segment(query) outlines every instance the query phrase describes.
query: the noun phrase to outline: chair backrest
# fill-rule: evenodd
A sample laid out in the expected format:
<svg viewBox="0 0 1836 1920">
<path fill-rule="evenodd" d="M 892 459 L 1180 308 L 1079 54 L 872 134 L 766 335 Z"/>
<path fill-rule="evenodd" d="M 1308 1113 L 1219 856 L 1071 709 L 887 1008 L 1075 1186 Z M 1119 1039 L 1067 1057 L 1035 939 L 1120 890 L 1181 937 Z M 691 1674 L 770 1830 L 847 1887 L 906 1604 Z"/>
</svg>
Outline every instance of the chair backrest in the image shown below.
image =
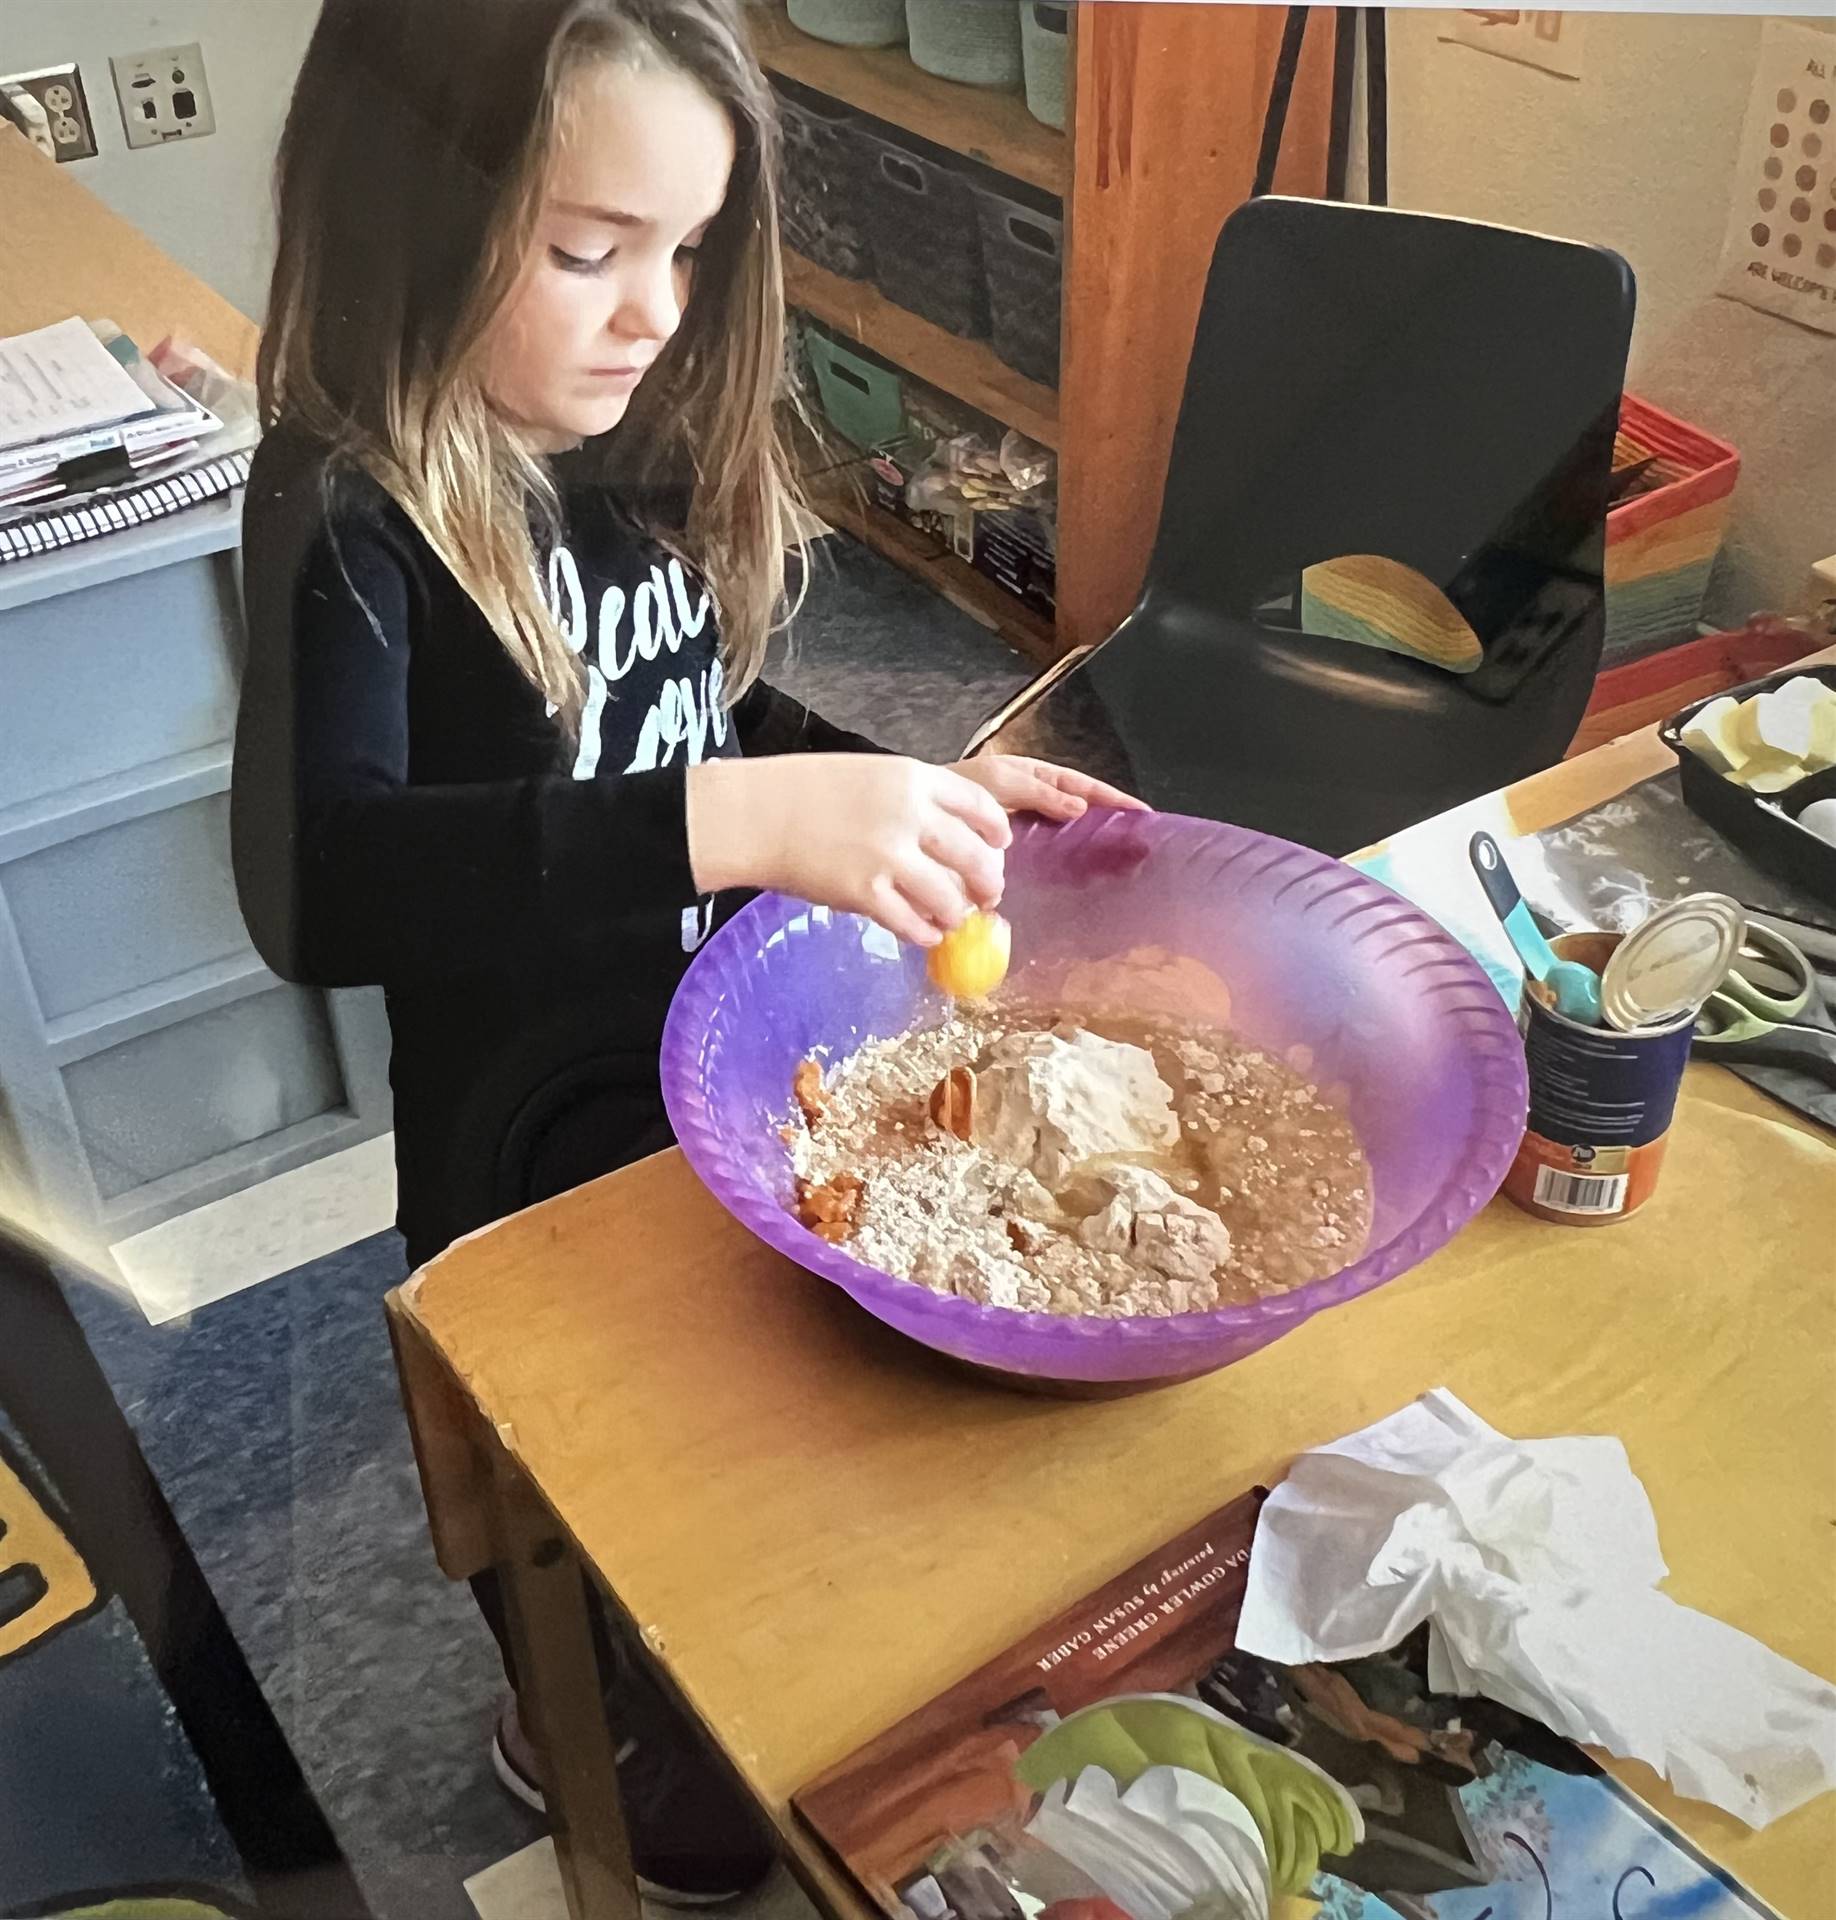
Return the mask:
<svg viewBox="0 0 1836 1920">
<path fill-rule="evenodd" d="M 1436 216 L 1267 196 L 1240 207 L 1221 232 L 1196 330 L 1153 554 L 1140 601 L 1119 629 L 1064 673 L 1046 676 L 979 730 L 974 745 L 1065 760 L 1128 786 L 1156 807 L 1231 821 L 1341 854 L 1557 761 L 1572 739 L 1593 687 L 1605 631 L 1605 515 L 1634 298 L 1630 269 L 1607 250 Z"/>
<path fill-rule="evenodd" d="M 1564 592 L 1601 595 L 1606 491 L 1635 298 L 1627 264 L 1606 249 L 1446 217 L 1267 196 L 1238 208 L 1219 237 L 1199 317 L 1146 592 L 1243 620 L 1308 565 L 1348 555 L 1381 554 L 1416 571 L 1441 590 L 1473 627 L 1492 667 L 1498 646 L 1551 582 Z"/>
</svg>

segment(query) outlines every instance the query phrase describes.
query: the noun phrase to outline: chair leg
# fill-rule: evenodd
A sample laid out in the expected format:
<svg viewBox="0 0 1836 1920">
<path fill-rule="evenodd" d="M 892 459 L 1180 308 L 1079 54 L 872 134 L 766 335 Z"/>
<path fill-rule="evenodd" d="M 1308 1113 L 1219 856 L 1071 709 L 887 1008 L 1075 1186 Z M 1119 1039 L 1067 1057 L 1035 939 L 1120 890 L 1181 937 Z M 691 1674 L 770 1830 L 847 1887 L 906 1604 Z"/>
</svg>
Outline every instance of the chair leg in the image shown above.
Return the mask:
<svg viewBox="0 0 1836 1920">
<path fill-rule="evenodd" d="M 1326 198 L 1341 202 L 1346 196 L 1349 166 L 1350 132 L 1357 53 L 1358 29 L 1358 9 L 1343 7 L 1335 8 L 1331 101 L 1326 176 Z"/>
<path fill-rule="evenodd" d="M 981 751 L 995 735 L 1042 699 L 1082 664 L 1096 649 L 1090 645 L 1073 649 L 1054 662 L 977 726 L 958 757 L 969 758 Z"/>
<path fill-rule="evenodd" d="M 1262 130 L 1257 167 L 1251 191 L 1253 197 L 1260 197 L 1272 191 L 1289 107 L 1311 9 L 1307 6 L 1289 6 L 1285 15 L 1283 33 Z"/>
<path fill-rule="evenodd" d="M 1388 144 L 1387 25 L 1383 7 L 1364 8 L 1366 47 L 1367 164 L 1368 168 L 1367 197 L 1370 204 L 1380 206 L 1388 204 Z"/>
</svg>

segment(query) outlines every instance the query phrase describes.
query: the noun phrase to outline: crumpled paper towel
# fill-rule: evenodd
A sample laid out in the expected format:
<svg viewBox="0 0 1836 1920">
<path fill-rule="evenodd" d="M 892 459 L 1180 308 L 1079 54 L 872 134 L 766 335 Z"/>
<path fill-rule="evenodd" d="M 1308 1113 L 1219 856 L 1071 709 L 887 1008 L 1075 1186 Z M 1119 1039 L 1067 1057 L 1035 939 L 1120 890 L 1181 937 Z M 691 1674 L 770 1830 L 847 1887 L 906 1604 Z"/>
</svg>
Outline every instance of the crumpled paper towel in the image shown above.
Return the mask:
<svg viewBox="0 0 1836 1920">
<path fill-rule="evenodd" d="M 1666 1573 L 1649 1501 L 1617 1438 L 1586 1436 L 1516 1443 L 1495 1431 L 1442 1388 L 1370 1427 L 1300 1457 L 1260 1511 L 1237 1634 L 1239 1649 L 1285 1664 L 1351 1659 L 1391 1648 L 1430 1620 L 1429 1683 L 1438 1692 L 1487 1695 L 1572 1739 L 1649 1763 L 1677 1788 L 1760 1828 L 1836 1783 L 1836 1689 L 1723 1622 L 1679 1605 L 1655 1589 Z"/>
</svg>

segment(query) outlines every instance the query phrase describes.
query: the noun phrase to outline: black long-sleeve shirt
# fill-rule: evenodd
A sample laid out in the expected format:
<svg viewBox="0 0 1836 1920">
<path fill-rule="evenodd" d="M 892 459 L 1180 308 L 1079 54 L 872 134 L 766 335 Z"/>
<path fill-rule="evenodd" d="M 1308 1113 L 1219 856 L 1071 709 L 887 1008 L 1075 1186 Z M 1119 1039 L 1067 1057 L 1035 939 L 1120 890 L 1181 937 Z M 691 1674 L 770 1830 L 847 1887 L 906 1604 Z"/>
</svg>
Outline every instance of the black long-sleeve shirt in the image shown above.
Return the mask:
<svg viewBox="0 0 1836 1920">
<path fill-rule="evenodd" d="M 571 1097 L 614 1098 L 634 1143 L 657 1132 L 656 1050 L 667 1005 L 691 955 L 744 897 L 699 895 L 691 874 L 685 820 L 686 769 L 708 758 L 802 750 L 856 751 L 870 747 L 762 684 L 726 708 L 715 609 L 693 570 L 641 536 L 599 489 L 565 489 L 563 541 L 545 560 L 547 597 L 583 666 L 588 695 L 577 742 L 569 742 L 475 605 L 388 494 L 361 473 L 336 472 L 283 432 L 263 443 L 251 479 L 243 533 L 249 648 L 236 741 L 232 810 L 235 873 L 244 914 L 260 954 L 284 978 L 322 986 L 383 985 L 391 1024 L 400 1221 L 416 1261 L 517 1202 L 517 1140 L 539 1139 Z"/>
</svg>

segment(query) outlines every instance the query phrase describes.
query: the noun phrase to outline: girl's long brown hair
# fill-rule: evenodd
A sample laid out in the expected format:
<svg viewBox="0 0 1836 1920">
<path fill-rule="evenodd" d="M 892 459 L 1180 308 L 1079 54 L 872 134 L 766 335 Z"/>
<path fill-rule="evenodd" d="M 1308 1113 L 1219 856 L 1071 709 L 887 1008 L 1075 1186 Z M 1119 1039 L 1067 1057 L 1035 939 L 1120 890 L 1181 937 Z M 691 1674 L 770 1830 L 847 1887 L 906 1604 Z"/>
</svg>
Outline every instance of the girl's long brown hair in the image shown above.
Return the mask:
<svg viewBox="0 0 1836 1920">
<path fill-rule="evenodd" d="M 783 301 L 776 214 L 777 125 L 770 89 L 751 54 L 736 0 L 325 0 L 291 104 L 277 166 L 279 247 L 258 371 L 263 412 L 368 472 L 392 495 L 482 611 L 517 664 L 572 729 L 578 725 L 583 677 L 540 588 L 538 550 L 559 532 L 559 500 L 550 474 L 493 413 L 476 376 L 482 338 L 516 280 L 532 237 L 569 74 L 594 58 L 629 58 L 666 64 L 694 78 L 731 117 L 737 149 L 727 197 L 703 244 L 681 327 L 636 393 L 621 427 L 573 456 L 615 489 L 623 506 L 706 575 L 721 616 L 728 696 L 735 699 L 757 675 L 781 593 L 797 498 L 772 418 L 783 365 Z"/>
</svg>

